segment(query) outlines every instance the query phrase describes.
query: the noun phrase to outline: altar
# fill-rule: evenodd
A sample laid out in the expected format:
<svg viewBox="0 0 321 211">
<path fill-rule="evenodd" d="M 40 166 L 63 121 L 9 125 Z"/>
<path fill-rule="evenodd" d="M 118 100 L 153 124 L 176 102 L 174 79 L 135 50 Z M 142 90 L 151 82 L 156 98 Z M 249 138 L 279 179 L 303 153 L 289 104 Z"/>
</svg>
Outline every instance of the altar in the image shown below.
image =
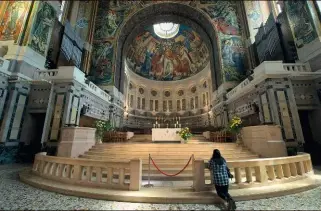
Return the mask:
<svg viewBox="0 0 321 211">
<path fill-rule="evenodd" d="M 180 128 L 152 128 L 152 141 L 155 142 L 182 142 L 182 141 L 181 137 L 176 133 L 182 129 Z"/>
</svg>

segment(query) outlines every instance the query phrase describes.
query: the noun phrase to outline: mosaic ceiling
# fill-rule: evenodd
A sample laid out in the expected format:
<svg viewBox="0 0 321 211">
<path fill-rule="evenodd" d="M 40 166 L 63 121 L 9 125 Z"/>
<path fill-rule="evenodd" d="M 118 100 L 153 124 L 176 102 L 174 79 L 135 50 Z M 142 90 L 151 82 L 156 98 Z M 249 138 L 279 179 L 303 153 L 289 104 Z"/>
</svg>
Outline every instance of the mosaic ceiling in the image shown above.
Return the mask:
<svg viewBox="0 0 321 211">
<path fill-rule="evenodd" d="M 209 53 L 208 49 L 202 40 L 199 34 L 186 25 L 179 25 L 179 29 L 177 33 L 174 37 L 164 39 L 155 34 L 153 26 L 146 27 L 144 31 L 139 34 L 134 40 L 129 49 L 126 59 L 127 66 L 134 72 L 139 75 L 148 79 L 162 81 L 171 81 L 184 79 L 194 75 L 203 70 L 209 61 Z M 166 27 L 170 26 L 168 23 Z"/>
</svg>

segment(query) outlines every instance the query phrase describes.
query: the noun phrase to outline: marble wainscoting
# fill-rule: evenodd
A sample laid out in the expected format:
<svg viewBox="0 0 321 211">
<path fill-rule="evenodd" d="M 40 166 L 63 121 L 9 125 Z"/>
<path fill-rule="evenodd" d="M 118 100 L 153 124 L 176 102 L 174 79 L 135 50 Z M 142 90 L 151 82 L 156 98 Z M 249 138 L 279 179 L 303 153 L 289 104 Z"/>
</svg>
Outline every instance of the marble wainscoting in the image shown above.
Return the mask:
<svg viewBox="0 0 321 211">
<path fill-rule="evenodd" d="M 66 128 L 62 128 L 62 133 L 61 140 L 59 144 L 58 149 L 57 156 L 66 157 L 70 157 L 75 158 L 87 151 L 96 143 L 95 134 L 96 129 L 95 128 L 83 127 L 64 127 Z"/>
<path fill-rule="evenodd" d="M 252 151 L 262 157 L 269 158 L 278 157 L 282 157 L 287 156 L 287 152 L 285 143 L 283 140 L 280 126 L 272 125 L 259 125 L 261 126 L 256 126 L 244 127 L 242 130 L 242 140 L 244 145 Z"/>
</svg>

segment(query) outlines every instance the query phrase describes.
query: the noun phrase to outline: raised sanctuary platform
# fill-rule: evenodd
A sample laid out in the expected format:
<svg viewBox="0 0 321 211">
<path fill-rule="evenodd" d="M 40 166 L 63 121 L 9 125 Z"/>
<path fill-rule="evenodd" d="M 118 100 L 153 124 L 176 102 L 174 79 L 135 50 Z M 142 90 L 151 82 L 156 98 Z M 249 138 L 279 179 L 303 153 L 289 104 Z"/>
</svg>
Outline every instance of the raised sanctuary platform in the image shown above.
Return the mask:
<svg viewBox="0 0 321 211">
<path fill-rule="evenodd" d="M 155 203 L 221 203 L 211 184 L 205 185 L 204 176 L 201 170 L 204 166 L 204 161 L 202 162 L 197 158 L 193 163 L 195 168 L 193 172 L 194 176 L 193 188 L 189 186 L 183 187 L 165 187 L 147 188 L 139 186 L 141 183 L 141 161 L 135 160 L 118 162 L 83 159 L 66 158 L 49 156 L 39 153 L 36 157 L 34 165 L 32 170 L 26 169 L 19 174 L 21 180 L 30 185 L 47 190 L 69 195 L 86 197 L 98 199 L 103 199 L 119 201 Z M 321 179 L 319 175 L 314 175 L 309 155 L 303 154 L 296 156 L 281 158 L 255 159 L 239 159 L 236 161 L 228 161 L 228 165 L 231 169 L 236 179 L 237 180 L 231 182 L 231 188 L 230 193 L 236 201 L 259 199 L 280 196 L 304 191 L 316 187 L 320 185 Z M 203 189 L 198 190 L 200 183 L 203 183 Z"/>
<path fill-rule="evenodd" d="M 234 143 L 214 143 L 206 142 L 197 144 L 193 143 L 182 144 L 180 143 L 155 143 L 152 142 L 148 143 L 109 143 L 97 144 L 80 156 L 81 158 L 104 161 L 121 162 L 128 161 L 132 159 L 139 158 L 142 160 L 142 178 L 147 180 L 149 176 L 152 180 L 181 181 L 193 181 L 192 168 L 191 162 L 182 173 L 174 177 L 168 177 L 162 174 L 151 163 L 149 166 L 149 154 L 161 170 L 169 174 L 174 174 L 181 170 L 186 164 L 191 156 L 193 155 L 195 159 L 209 160 L 211 157 L 214 149 L 219 149 L 226 159 L 230 161 L 241 159 L 249 159 L 258 158 L 258 156 L 244 147 L 238 146 Z M 210 174 L 208 170 L 205 171 L 206 180 L 210 181 Z M 149 170 L 150 168 L 150 175 L 148 175 Z"/>
</svg>

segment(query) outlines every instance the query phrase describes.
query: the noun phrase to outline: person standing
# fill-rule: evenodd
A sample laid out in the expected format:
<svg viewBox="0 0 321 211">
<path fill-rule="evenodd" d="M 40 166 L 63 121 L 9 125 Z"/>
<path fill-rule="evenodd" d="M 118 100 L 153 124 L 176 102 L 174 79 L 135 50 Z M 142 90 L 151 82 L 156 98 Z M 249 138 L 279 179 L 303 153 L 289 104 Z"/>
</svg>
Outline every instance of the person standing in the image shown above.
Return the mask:
<svg viewBox="0 0 321 211">
<path fill-rule="evenodd" d="M 212 158 L 210 159 L 208 168 L 211 170 L 213 182 L 215 186 L 216 191 L 219 197 L 223 199 L 228 205 L 228 210 L 235 210 L 236 206 L 235 202 L 228 192 L 229 184 L 229 178 L 233 178 L 233 176 L 230 172 L 228 167 L 227 166 L 226 161 L 221 155 L 220 151 L 216 148 L 213 152 Z"/>
</svg>

